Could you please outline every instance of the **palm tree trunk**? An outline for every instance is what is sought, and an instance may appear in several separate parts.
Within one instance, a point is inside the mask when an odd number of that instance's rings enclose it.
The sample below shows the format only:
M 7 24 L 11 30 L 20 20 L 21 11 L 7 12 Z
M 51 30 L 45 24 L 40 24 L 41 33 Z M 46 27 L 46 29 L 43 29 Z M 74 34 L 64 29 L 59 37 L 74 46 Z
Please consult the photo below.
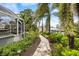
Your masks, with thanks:
M 72 29 L 74 29 L 73 21 L 73 4 L 68 4 L 68 7 L 66 7 L 70 9 L 67 14 L 69 15 L 66 17 L 70 17 L 71 18 L 67 18 L 70 20 L 71 24 L 69 25 L 71 28 Z M 74 35 L 73 30 L 70 30 L 70 33 L 68 34 L 69 42 L 69 47 L 70 49 L 74 49 Z M 72 27 L 72 26 L 73 26 L 73 27 Z
M 74 48 L 74 36 L 71 32 L 68 36 L 69 40 L 69 48 L 72 49 Z
M 73 49 L 74 47 L 74 28 L 73 15 L 73 4 L 67 3 L 68 4 L 64 3 L 62 5 L 61 3 L 59 7 L 60 13 L 60 17 L 59 15 L 60 19 L 61 26 L 65 32 L 66 35 L 67 33 L 69 41 L 69 45 L 70 49 Z
M 39 33 L 40 31 L 40 20 L 39 22 Z
M 51 28 L 50 23 L 50 14 L 49 17 L 49 35 L 51 31 L 50 30 L 50 26 Z
M 43 32 L 43 18 L 42 20 L 42 34 Z

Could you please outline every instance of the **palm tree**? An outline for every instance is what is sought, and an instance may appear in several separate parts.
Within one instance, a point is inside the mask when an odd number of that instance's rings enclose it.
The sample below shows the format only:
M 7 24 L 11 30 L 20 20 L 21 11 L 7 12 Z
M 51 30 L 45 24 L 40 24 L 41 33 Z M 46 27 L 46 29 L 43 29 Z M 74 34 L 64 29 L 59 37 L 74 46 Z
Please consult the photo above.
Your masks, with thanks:
M 53 8 L 58 8 L 59 10 L 59 14 L 58 14 L 60 22 L 61 27 L 64 31 L 67 36 L 68 34 L 69 40 L 69 44 L 70 48 L 74 48 L 74 31 L 75 31 L 73 17 L 73 7 L 74 9 L 73 4 L 67 3 L 61 3 L 63 4 L 59 3 L 61 4 L 54 4 L 52 5 L 56 7 Z M 50 32 L 50 15 L 51 15 L 50 11 L 49 4 L 38 4 L 41 6 L 37 9 L 37 13 L 39 17 L 42 16 L 43 17 L 47 15 L 46 25 L 49 29 L 49 34 Z
M 50 32 L 50 11 L 49 4 L 47 3 L 41 3 L 43 4 L 38 4 L 38 7 L 36 11 L 36 17 L 40 18 L 40 16 L 42 18 L 47 17 L 46 23 L 47 25 L 46 24 L 47 28 L 48 30 L 49 28 L 49 34 Z M 41 25 L 43 26 L 43 24 Z M 43 27 L 41 28 L 43 29 Z M 42 19 L 40 19 L 40 20 L 41 20 Z M 42 21 L 42 23 L 43 23 L 43 22 Z
M 48 10 L 48 15 L 46 16 L 48 16 L 46 20 L 46 30 L 48 30 L 50 35 L 50 29 L 51 25 L 50 27 L 50 20 L 51 16 L 50 7 Z
M 64 3 L 59 5 L 61 6 L 59 7 L 60 11 L 60 19 L 61 25 L 63 29 L 65 32 L 65 34 L 67 34 L 69 38 L 69 46 L 72 50 L 74 47 L 74 31 L 75 31 L 74 27 L 73 14 L 73 7 L 72 9 L 73 5 L 73 4 L 68 3 L 66 4 Z
M 74 32 L 75 30 L 73 18 L 73 4 L 67 4 L 67 20 L 69 21 L 66 21 L 67 26 L 66 27 L 66 31 L 68 35 L 69 39 L 69 45 L 72 50 L 74 47 Z
M 68 35 L 69 41 L 69 46 L 70 48 L 74 48 L 74 32 L 75 30 L 73 18 L 73 7 L 74 9 L 73 4 L 67 3 L 61 3 L 63 4 L 59 3 L 61 4 L 53 4 L 54 8 L 58 8 L 59 10 L 59 14 L 58 14 L 61 28 L 63 29 L 66 35 Z

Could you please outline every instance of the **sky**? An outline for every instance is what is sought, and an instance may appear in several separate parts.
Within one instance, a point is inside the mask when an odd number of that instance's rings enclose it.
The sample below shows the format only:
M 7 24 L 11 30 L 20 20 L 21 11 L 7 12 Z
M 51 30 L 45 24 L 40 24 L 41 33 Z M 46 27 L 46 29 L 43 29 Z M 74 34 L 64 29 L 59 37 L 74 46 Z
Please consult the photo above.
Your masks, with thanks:
M 1 5 L 9 9 L 15 13 L 16 13 L 16 14 L 25 9 L 29 8 L 33 10 L 34 12 L 36 10 L 37 6 L 37 4 L 35 3 L 3 3 L 1 4 L 0 5 Z
M 37 4 L 35 3 L 5 3 L 1 4 L 1 2 L 0 5 L 2 5 L 2 6 L 7 8 L 11 10 L 12 11 L 17 14 L 21 11 L 25 9 L 28 9 L 29 8 L 33 10 L 34 12 L 37 8 Z M 51 15 L 51 26 L 56 27 L 57 24 L 59 23 L 58 18 L 57 16 Z M 57 10 L 56 10 L 55 10 L 52 12 L 50 13 L 57 12 Z M 44 19 L 46 19 L 45 17 Z M 45 24 L 45 21 L 44 22 Z
M 21 13 L 19 12 L 25 10 L 23 9 L 28 9 L 28 8 L 33 10 L 34 12 L 37 8 L 37 3 L 0 3 L 1 6 L 2 4 L 2 6 L 7 8 L 14 12 L 16 14 Z M 56 27 L 57 24 L 59 24 L 59 18 L 57 16 L 51 15 L 51 27 Z M 58 12 L 58 10 L 56 9 L 52 11 L 51 14 L 55 13 L 53 12 Z M 75 21 L 73 22 L 77 22 L 78 17 L 74 16 Z M 45 25 L 45 19 L 47 18 L 42 18 L 44 19 L 43 23 L 44 22 Z

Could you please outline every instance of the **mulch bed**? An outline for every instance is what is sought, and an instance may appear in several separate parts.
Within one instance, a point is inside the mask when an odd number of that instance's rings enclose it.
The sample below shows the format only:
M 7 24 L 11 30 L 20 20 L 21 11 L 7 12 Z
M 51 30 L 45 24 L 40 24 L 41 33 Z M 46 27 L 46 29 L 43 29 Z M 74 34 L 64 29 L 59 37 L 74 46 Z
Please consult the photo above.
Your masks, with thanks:
M 30 47 L 25 51 L 21 53 L 21 56 L 32 56 L 36 50 L 41 40 L 39 39 L 41 38 L 38 39 L 33 43 L 31 47 Z

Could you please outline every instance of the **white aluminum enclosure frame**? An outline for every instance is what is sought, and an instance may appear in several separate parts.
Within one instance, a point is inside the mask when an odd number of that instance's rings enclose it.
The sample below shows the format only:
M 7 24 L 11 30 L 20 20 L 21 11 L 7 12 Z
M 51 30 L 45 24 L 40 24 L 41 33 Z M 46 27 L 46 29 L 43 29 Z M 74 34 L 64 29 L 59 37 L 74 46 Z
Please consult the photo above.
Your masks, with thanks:
M 22 23 L 20 24 L 24 26 L 23 28 L 24 28 L 23 32 L 24 31 L 23 33 L 22 30 L 22 26 L 21 28 L 21 34 L 24 34 L 25 37 L 25 25 L 25 23 L 23 19 L 22 19 L 10 10 L 9 9 L 4 7 L 0 5 L 0 13 L 6 15 L 15 19 L 16 19 L 17 23 L 17 32 L 16 36 L 20 35 L 19 34 L 19 22 Z

